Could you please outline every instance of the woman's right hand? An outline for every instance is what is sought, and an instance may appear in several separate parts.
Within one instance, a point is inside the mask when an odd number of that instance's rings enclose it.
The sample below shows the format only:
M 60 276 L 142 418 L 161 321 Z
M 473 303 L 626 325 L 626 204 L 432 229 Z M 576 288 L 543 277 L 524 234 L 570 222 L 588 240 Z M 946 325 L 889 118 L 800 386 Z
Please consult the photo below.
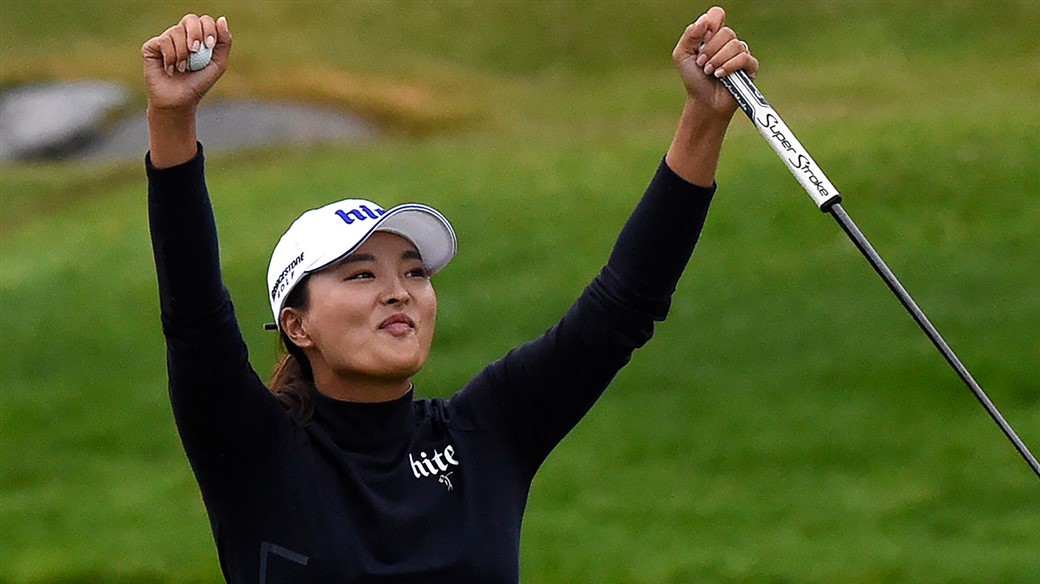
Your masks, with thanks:
M 151 164 L 157 168 L 165 168 L 178 165 L 190 160 L 197 155 L 196 110 L 201 100 L 227 69 L 232 40 L 226 19 L 187 14 L 179 23 L 145 42 L 141 49 L 148 102 L 149 150 Z M 210 63 L 202 69 L 194 72 L 187 69 L 189 54 L 203 45 L 213 48 Z
M 188 14 L 181 19 L 179 23 L 169 28 L 161 34 L 146 41 L 141 47 L 149 108 L 161 110 L 194 110 L 204 96 L 215 84 L 227 67 L 232 40 L 226 19 L 222 17 L 216 20 L 207 15 Z M 211 62 L 203 69 L 193 72 L 187 69 L 189 54 L 204 45 L 212 49 Z
M 754 78 L 760 63 L 749 51 L 747 44 L 739 39 L 734 31 L 725 25 L 726 12 L 717 6 L 711 8 L 685 29 L 672 54 L 686 90 L 687 98 L 676 134 L 666 156 L 669 167 L 681 177 L 689 182 L 705 187 L 713 186 L 720 152 L 727 127 L 738 105 L 719 78 L 741 69 Z

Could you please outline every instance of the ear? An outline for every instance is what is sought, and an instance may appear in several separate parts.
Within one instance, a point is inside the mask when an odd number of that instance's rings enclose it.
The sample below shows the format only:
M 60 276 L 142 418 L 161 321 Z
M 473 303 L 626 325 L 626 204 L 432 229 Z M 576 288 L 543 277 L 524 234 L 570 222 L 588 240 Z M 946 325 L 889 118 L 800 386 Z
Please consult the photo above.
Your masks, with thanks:
M 293 343 L 302 348 L 313 346 L 313 342 L 306 329 L 303 317 L 303 312 L 296 308 L 286 307 L 281 310 L 279 321 L 281 329 Z

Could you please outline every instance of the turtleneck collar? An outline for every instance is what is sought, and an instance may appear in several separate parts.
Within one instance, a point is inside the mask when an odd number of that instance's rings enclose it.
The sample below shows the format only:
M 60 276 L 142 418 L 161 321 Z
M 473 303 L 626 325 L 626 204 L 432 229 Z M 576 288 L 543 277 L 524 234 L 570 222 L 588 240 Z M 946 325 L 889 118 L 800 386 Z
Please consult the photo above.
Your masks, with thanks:
M 413 405 L 414 388 L 410 388 L 405 394 L 394 400 L 383 402 L 354 402 L 335 399 L 325 395 L 312 386 L 310 390 L 314 401 L 314 415 L 313 422 L 320 426 L 340 448 L 350 450 L 369 449 L 381 443 L 389 444 L 397 440 L 410 438 L 415 429 L 415 417 Z

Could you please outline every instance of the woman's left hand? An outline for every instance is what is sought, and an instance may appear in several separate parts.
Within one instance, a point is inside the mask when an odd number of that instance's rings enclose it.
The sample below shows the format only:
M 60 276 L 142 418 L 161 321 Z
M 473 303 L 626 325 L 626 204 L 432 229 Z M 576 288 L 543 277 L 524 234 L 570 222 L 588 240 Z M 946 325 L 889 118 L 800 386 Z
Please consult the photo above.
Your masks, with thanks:
M 699 106 L 720 116 L 731 117 L 738 106 L 728 91 L 717 79 L 741 69 L 753 77 L 758 70 L 759 62 L 749 51 L 747 43 L 741 41 L 733 30 L 725 25 L 726 13 L 721 7 L 714 6 L 685 29 L 672 54 L 687 92 L 688 99 L 697 102 Z

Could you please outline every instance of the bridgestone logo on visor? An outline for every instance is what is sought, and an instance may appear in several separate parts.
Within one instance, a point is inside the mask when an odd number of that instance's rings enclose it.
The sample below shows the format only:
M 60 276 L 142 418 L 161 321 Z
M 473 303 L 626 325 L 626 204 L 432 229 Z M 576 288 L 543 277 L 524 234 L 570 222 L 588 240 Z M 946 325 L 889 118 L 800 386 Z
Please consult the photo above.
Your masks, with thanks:
M 301 254 L 292 261 L 283 271 L 276 280 L 271 290 L 271 299 L 274 300 L 281 291 L 284 281 L 292 272 L 304 259 L 304 254 L 302 251 Z

